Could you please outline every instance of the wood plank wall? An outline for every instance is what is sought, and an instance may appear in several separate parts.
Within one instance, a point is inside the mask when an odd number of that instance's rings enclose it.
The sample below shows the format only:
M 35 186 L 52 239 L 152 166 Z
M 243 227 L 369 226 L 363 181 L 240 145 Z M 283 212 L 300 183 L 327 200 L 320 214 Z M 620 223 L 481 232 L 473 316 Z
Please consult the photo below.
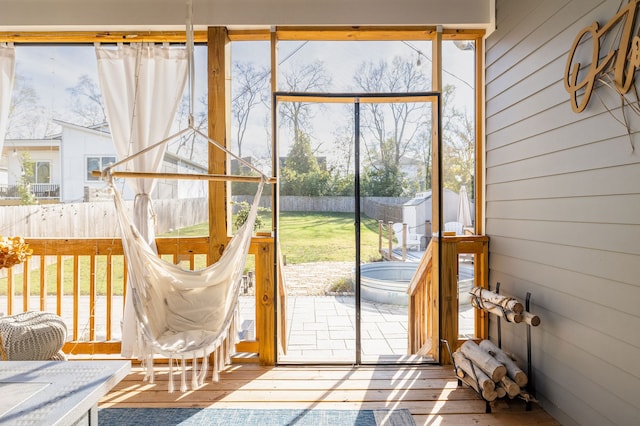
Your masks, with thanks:
M 568 52 L 580 30 L 597 20 L 602 26 L 615 15 L 621 2 L 617 0 L 549 0 L 537 2 L 519 2 L 497 0 L 497 31 L 486 40 L 486 233 L 491 238 L 490 257 L 490 285 L 501 282 L 501 292 L 524 299 L 527 291 L 532 293 L 532 311 L 540 316 L 543 324 L 532 332 L 534 386 L 545 409 L 564 424 L 638 424 L 640 420 L 640 363 L 640 310 L 640 144 L 636 130 L 640 125 L 639 114 L 626 112 L 632 131 L 631 138 L 621 123 L 620 99 L 608 88 L 598 87 L 586 110 L 579 114 L 572 111 L 563 78 Z M 525 329 L 516 325 L 502 325 L 503 348 L 526 360 Z M 493 320 L 490 335 L 496 341 L 497 329 Z

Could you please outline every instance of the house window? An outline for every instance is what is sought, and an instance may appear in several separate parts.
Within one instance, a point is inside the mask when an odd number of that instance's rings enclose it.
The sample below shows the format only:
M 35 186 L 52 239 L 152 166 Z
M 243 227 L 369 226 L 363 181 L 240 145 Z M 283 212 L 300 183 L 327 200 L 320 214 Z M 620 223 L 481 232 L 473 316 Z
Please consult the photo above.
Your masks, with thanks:
M 50 183 L 50 175 L 51 177 L 50 168 L 51 166 L 49 161 L 37 161 L 36 164 L 35 183 Z
M 86 171 L 87 169 L 86 180 L 89 181 L 97 181 L 101 178 L 92 175 L 92 171 L 97 170 L 103 170 L 111 164 L 115 163 L 116 159 L 114 156 L 94 156 L 90 157 L 87 157 L 87 163 Z
M 27 173 L 27 180 L 31 183 L 42 183 L 46 184 L 50 183 L 50 179 L 51 175 L 50 171 L 51 169 L 51 165 L 49 161 L 35 161 L 31 162 L 27 162 L 23 167 L 28 168 Z

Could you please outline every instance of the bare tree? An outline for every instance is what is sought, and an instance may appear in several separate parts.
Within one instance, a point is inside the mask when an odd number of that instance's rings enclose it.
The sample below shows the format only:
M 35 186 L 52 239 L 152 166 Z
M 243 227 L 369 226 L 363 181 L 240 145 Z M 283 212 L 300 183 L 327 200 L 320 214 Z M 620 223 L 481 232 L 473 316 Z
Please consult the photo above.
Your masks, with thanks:
M 267 68 L 257 69 L 253 63 L 234 63 L 234 91 L 232 101 L 232 115 L 236 125 L 236 132 L 235 137 L 238 150 L 238 155 L 242 158 L 242 148 L 252 110 L 258 105 L 264 102 L 268 97 L 266 90 L 268 87 L 270 71 Z
M 443 185 L 459 193 L 460 185 L 465 185 L 471 192 L 473 198 L 475 169 L 475 124 L 472 118 L 466 113 L 458 113 L 457 119 L 448 130 L 451 133 L 446 137 L 443 149 L 443 162 L 445 166 L 443 172 Z
M 384 167 L 398 165 L 401 158 L 415 141 L 414 137 L 425 123 L 425 103 L 398 102 L 385 104 L 380 103 L 363 105 L 362 112 L 362 127 L 367 130 L 377 147 L 371 153 L 373 163 L 379 163 Z M 397 93 L 423 91 L 429 87 L 428 79 L 421 69 L 415 66 L 413 60 L 395 56 L 391 63 L 381 61 L 376 64 L 369 62 L 363 63 L 354 77 L 355 84 L 365 92 Z
M 66 89 L 71 96 L 70 101 L 70 111 L 75 115 L 79 122 L 78 124 L 85 126 L 92 126 L 106 122 L 106 112 L 101 91 L 97 83 L 92 78 L 85 74 L 79 77 L 78 82 L 75 86 Z
M 10 106 L 6 134 L 6 138 L 10 139 L 15 138 L 33 139 L 45 137 L 49 132 L 48 122 L 44 107 L 40 104 L 40 100 L 34 88 L 30 84 L 29 80 L 20 75 L 15 76 L 13 91 Z
M 417 150 L 418 144 L 424 144 L 424 139 L 418 136 L 428 124 L 430 118 L 427 113 L 427 104 L 420 102 L 397 102 L 395 103 L 379 103 L 363 104 L 361 110 L 361 122 L 363 145 L 369 160 L 368 166 L 378 175 L 377 179 L 387 185 L 390 180 L 400 177 L 400 161 L 408 152 Z M 424 91 L 430 87 L 428 78 L 420 68 L 416 67 L 412 59 L 396 57 L 390 62 L 382 61 L 377 63 L 369 62 L 363 63 L 353 78 L 358 89 L 372 93 L 402 93 Z
M 207 142 L 193 133 L 189 133 L 188 136 L 182 136 L 175 142 L 168 145 L 167 149 L 190 160 L 203 165 L 207 164 Z M 201 131 L 202 133 L 207 134 L 207 125 L 208 121 L 207 112 L 207 96 L 206 93 L 198 97 L 197 104 L 198 108 L 194 105 L 193 127 Z M 185 94 L 181 100 L 176 114 L 176 118 L 180 129 L 187 129 L 191 106 L 188 98 Z
M 343 174 L 348 175 L 354 171 L 352 170 L 354 159 L 354 146 L 355 142 L 354 138 L 355 132 L 353 119 L 348 119 L 343 124 L 338 127 L 334 133 L 335 140 L 334 144 L 335 148 L 338 152 L 336 159 L 337 170 Z M 353 115 L 353 107 L 350 105 L 344 108 L 345 114 L 348 117 Z
M 331 82 L 331 78 L 327 71 L 324 63 L 319 60 L 293 68 L 290 72 L 284 73 L 281 80 L 283 88 L 288 91 L 295 92 L 319 92 L 325 89 Z M 311 103 L 303 102 L 282 102 L 280 112 L 281 124 L 289 126 L 292 130 L 295 138 L 302 132 L 309 132 L 306 128 L 309 124 L 312 115 L 310 107 Z
M 445 85 L 443 89 L 441 98 L 442 106 L 442 115 L 441 119 L 443 147 L 443 162 L 446 171 L 451 169 L 450 165 L 454 160 L 451 147 L 456 146 L 458 135 L 461 131 L 460 126 L 465 121 L 470 119 L 455 108 L 453 101 L 455 94 L 455 86 L 451 85 Z M 431 172 L 432 150 L 433 143 L 432 122 L 428 121 L 417 136 L 418 142 L 410 148 L 410 152 L 422 161 L 421 177 L 424 177 L 424 186 L 416 189 L 423 190 L 431 188 L 432 178 Z M 453 190 L 457 191 L 458 187 L 451 187 L 449 179 L 445 178 L 445 186 Z

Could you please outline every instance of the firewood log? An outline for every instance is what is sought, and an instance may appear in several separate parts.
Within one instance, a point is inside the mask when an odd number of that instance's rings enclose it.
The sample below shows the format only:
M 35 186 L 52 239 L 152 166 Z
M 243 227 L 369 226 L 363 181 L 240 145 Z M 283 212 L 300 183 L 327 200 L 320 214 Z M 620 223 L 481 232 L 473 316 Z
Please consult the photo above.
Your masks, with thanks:
M 475 390 L 479 394 L 487 401 L 494 401 L 497 397 L 497 392 L 494 390 L 486 392 L 482 391 L 478 387 L 476 381 L 467 375 L 462 375 L 464 376 L 459 379 Z
M 498 383 L 498 384 L 495 389 L 496 395 L 497 393 L 497 398 L 504 398 L 507 394 L 507 392 L 504 387 L 502 387 L 501 383 Z
M 517 385 L 512 379 L 505 375 L 497 385 L 504 389 L 511 400 L 512 399 L 520 394 L 521 390 L 520 386 Z
M 476 379 L 480 386 L 483 392 L 490 392 L 495 390 L 495 383 L 478 367 L 473 367 L 471 361 L 462 353 L 457 351 L 452 354 L 458 371 L 456 375 L 461 378 L 465 375 L 469 376 L 472 379 Z
M 511 322 L 518 323 L 522 322 L 522 314 L 519 314 L 511 310 L 507 310 L 500 306 L 489 302 L 478 302 L 474 297 L 471 300 L 472 305 L 477 308 L 482 309 L 495 315 L 502 317 Z
M 492 342 L 488 340 L 484 340 L 480 342 L 479 347 L 484 351 L 489 354 L 506 367 L 508 377 L 512 379 L 520 388 L 525 387 L 528 381 L 527 375 L 520 369 L 512 359 Z
M 522 313 L 522 321 L 532 326 L 536 326 L 540 325 L 540 319 L 538 316 L 526 311 Z
M 477 286 L 472 288 L 470 292 L 474 295 L 483 300 L 491 303 L 497 305 L 504 307 L 505 309 L 513 311 L 518 314 L 522 313 L 524 310 L 524 305 L 516 299 L 499 294 L 486 289 Z
M 480 348 L 476 343 L 471 340 L 467 340 L 461 347 L 460 349 L 464 355 L 474 363 L 474 365 L 478 366 L 495 382 L 499 381 L 507 374 L 507 370 L 505 366 L 494 358 L 486 351 Z

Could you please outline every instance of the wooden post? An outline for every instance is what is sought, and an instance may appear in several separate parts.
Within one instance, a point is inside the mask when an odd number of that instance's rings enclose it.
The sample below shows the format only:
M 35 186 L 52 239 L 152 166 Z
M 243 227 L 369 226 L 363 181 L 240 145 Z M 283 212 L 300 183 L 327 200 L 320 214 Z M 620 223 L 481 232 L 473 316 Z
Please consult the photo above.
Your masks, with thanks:
M 388 260 L 393 260 L 393 230 L 392 228 L 393 222 L 389 221 L 388 224 Z
M 407 255 L 407 249 L 406 245 L 407 239 L 407 224 L 403 222 L 402 227 L 402 235 L 401 237 L 402 239 L 401 243 L 402 261 L 406 261 Z
M 425 229 L 424 234 L 427 238 L 427 244 L 428 244 L 430 237 L 431 239 L 432 231 L 431 222 L 430 220 L 426 220 L 425 223 Z
M 475 287 L 476 286 L 487 290 L 489 285 L 488 270 L 488 242 L 482 245 L 482 251 L 480 254 L 476 254 L 476 260 L 475 264 L 477 268 L 474 280 Z M 488 337 L 489 322 L 488 313 L 483 310 L 475 309 L 475 337 L 479 339 L 487 339 Z
M 440 330 L 441 334 L 440 338 L 448 341 L 454 351 L 457 346 L 459 332 L 458 327 L 458 283 L 457 285 L 458 260 L 456 244 L 455 240 L 443 238 L 442 243 L 441 261 L 442 267 L 440 289 Z M 447 348 L 441 347 L 441 362 L 444 364 L 448 362 L 448 358 L 444 352 Z
M 270 306 L 264 299 L 269 283 L 265 283 L 265 289 L 262 293 L 263 297 L 262 303 L 265 303 L 265 308 L 269 308 L 267 312 L 275 323 L 270 324 L 269 319 L 265 317 L 265 327 L 261 329 L 264 334 L 261 339 L 265 340 L 270 339 L 268 332 L 272 337 L 275 331 L 276 338 L 283 336 L 279 343 L 283 348 L 283 353 L 286 349 L 286 322 L 288 318 L 286 300 L 286 285 L 283 274 L 282 266 L 286 265 L 286 257 L 279 258 L 281 254 L 280 247 L 275 245 L 275 239 L 270 248 L 271 252 L 269 259 L 271 266 L 271 291 L 274 298 Z M 270 86 L 272 103 L 271 108 L 272 171 L 272 176 L 280 177 L 279 147 L 276 142 L 278 129 L 276 119 L 278 112 L 276 111 L 273 94 L 278 90 L 278 40 L 276 26 L 271 26 L 269 35 L 270 47 Z M 272 189 L 272 236 L 278 235 L 280 205 L 279 184 L 276 182 Z M 275 340 L 271 346 L 265 342 L 260 342 L 259 357 L 261 365 L 275 365 L 277 345 Z M 282 281 L 284 296 L 280 298 L 278 283 L 275 280 L 276 276 Z M 274 311 L 277 310 L 277 320 Z M 271 353 L 264 353 L 267 349 Z M 284 301 L 280 305 L 279 301 Z
M 381 255 L 382 255 L 382 242 L 383 222 L 382 220 L 378 220 L 378 250 Z
M 208 115 L 209 137 L 229 149 L 230 137 L 230 78 L 231 74 L 230 41 L 225 27 L 209 27 L 208 32 Z M 227 243 L 228 223 L 230 223 L 231 209 L 227 209 L 227 196 L 229 188 L 229 183 L 220 181 L 210 181 L 208 185 L 209 209 L 209 234 L 210 238 L 209 255 L 209 262 L 214 263 L 219 259 Z M 225 174 L 227 169 L 227 156 L 225 152 L 210 144 L 208 152 L 208 172 L 214 174 Z
M 276 287 L 274 277 L 274 270 L 273 266 L 275 261 L 273 241 L 271 239 L 271 243 L 266 243 L 261 245 L 256 255 L 255 268 L 256 266 L 256 340 L 258 340 L 259 363 L 262 365 L 275 365 L 275 310 L 274 297 Z

